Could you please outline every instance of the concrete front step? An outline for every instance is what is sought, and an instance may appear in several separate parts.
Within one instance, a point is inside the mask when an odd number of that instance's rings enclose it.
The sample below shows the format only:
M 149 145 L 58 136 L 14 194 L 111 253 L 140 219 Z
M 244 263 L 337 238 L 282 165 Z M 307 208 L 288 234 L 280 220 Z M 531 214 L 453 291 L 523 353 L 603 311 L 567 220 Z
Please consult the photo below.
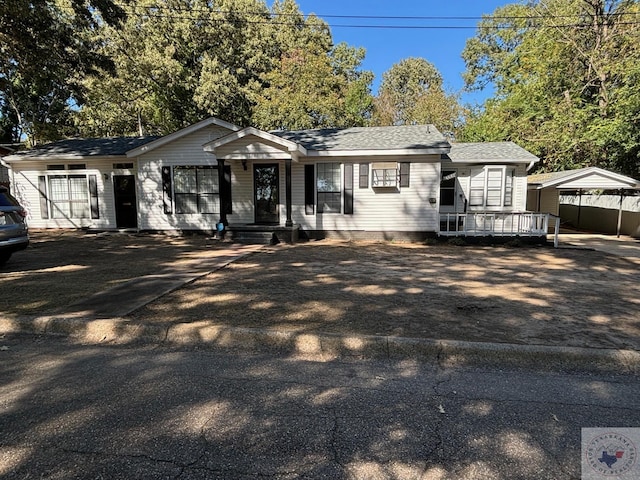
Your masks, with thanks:
M 251 244 L 271 245 L 279 243 L 297 243 L 299 235 L 299 225 L 288 227 L 277 225 L 229 225 L 224 232 L 224 238 L 238 243 Z
M 273 232 L 244 231 L 230 231 L 230 236 L 231 240 L 238 243 L 271 245 L 274 244 L 279 243 L 279 241 Z

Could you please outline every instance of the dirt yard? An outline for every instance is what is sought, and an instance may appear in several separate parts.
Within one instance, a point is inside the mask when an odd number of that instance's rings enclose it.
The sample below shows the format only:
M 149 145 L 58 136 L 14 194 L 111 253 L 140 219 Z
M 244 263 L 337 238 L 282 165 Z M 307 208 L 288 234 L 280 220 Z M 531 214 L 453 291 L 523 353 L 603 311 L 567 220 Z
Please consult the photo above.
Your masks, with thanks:
M 630 262 L 594 251 L 540 247 L 512 248 L 370 243 L 366 244 L 312 242 L 291 247 L 278 247 L 252 255 L 177 291 L 133 313 L 131 319 L 138 322 L 167 323 L 207 320 L 227 326 L 270 328 L 303 332 L 331 332 L 515 343 L 640 349 L 640 296 L 638 267 Z
M 640 349 L 640 272 L 636 263 L 595 251 L 544 247 L 495 247 L 377 243 L 339 243 L 323 242 L 268 247 L 157 300 L 128 316 L 129 321 L 164 325 L 205 320 L 229 327 L 254 327 L 305 332 L 326 332 L 534 344 Z M 32 232 L 32 245 L 26 251 L 17 253 L 0 271 L 0 317 L 62 314 L 73 302 L 139 276 L 162 273 L 204 262 L 224 246 L 205 236 L 172 237 L 157 235 L 89 234 L 81 232 L 39 232 Z
M 50 315 L 64 312 L 67 307 L 80 299 L 140 276 L 161 273 L 177 266 L 201 261 L 214 253 L 215 245 L 210 238 L 199 235 L 179 237 L 152 235 L 93 233 L 65 230 L 36 230 L 30 232 L 30 245 L 27 250 L 15 253 L 6 265 L 0 268 L 0 316 L 31 315 L 35 314 Z

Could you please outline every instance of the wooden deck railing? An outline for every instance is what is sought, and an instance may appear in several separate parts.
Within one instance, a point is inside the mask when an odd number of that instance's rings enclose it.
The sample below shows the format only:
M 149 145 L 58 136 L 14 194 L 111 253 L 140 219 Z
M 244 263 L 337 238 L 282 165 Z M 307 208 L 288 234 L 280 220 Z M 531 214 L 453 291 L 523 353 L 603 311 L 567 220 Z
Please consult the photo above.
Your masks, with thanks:
M 555 237 L 557 242 L 559 222 L 556 216 L 545 213 L 521 212 L 506 213 L 500 212 L 476 212 L 472 213 L 440 213 L 440 220 L 439 235 L 444 236 L 500 236 L 545 237 L 548 232 L 550 218 L 555 219 Z

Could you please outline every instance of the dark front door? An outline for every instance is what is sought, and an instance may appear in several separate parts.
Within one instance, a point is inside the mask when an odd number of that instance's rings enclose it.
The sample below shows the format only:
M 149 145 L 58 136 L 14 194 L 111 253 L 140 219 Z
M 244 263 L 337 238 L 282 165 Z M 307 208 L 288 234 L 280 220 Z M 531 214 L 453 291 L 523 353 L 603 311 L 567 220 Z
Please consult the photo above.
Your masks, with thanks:
M 114 187 L 116 217 L 116 223 L 118 228 L 137 228 L 137 215 L 136 198 L 135 177 L 132 175 L 116 175 L 113 177 Z
M 277 164 L 254 164 L 255 222 L 263 224 L 279 224 L 279 211 L 278 207 L 279 201 L 279 168 Z

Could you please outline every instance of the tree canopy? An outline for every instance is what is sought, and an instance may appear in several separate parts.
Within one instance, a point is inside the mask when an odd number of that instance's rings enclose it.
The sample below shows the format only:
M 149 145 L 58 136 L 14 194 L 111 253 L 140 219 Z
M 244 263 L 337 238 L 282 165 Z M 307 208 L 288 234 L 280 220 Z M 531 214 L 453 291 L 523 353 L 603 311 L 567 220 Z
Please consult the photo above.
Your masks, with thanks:
M 468 40 L 463 54 L 467 67 L 465 78 L 468 88 L 480 88 L 490 82 L 496 87 L 495 96 L 487 101 L 482 109 L 471 114 L 463 131 L 462 139 L 475 141 L 492 140 L 514 140 L 542 158 L 541 169 L 551 171 L 590 166 L 600 166 L 636 177 L 640 176 L 640 44 L 639 3 L 633 0 L 539 0 L 521 4 L 510 4 L 498 9 L 479 24 L 477 35 Z
M 454 132 L 459 126 L 462 111 L 455 96 L 448 94 L 444 91 L 442 76 L 433 64 L 422 58 L 408 58 L 393 65 L 383 76 L 381 85 L 375 103 L 373 122 L 377 125 L 434 124 L 438 129 L 444 132 Z
M 94 32 L 103 25 L 117 25 L 124 17 L 124 10 L 112 0 L 89 0 L 85 2 L 58 0 L 5 0 L 0 5 L 0 116 L 0 137 L 6 141 L 19 141 L 24 135 L 33 143 L 62 135 L 72 113 L 71 106 L 84 100 L 83 77 L 101 69 L 108 72 L 112 66 L 110 59 L 98 53 Z
M 343 126 L 357 121 L 357 117 L 367 114 L 366 95 L 373 76 L 359 69 L 365 50 L 340 45 L 334 48 L 328 25 L 314 15 L 304 16 L 294 0 L 275 1 L 270 10 L 263 0 L 221 0 L 214 3 L 207 0 L 169 0 L 160 8 L 156 0 L 138 0 L 124 25 L 106 27 L 102 33 L 105 54 L 114 60 L 116 75 L 103 74 L 85 78 L 89 96 L 76 116 L 78 128 L 82 133 L 94 135 L 142 133 L 166 134 L 212 115 L 240 125 L 253 124 L 265 129 Z M 358 105 L 355 86 L 359 86 L 365 99 Z

